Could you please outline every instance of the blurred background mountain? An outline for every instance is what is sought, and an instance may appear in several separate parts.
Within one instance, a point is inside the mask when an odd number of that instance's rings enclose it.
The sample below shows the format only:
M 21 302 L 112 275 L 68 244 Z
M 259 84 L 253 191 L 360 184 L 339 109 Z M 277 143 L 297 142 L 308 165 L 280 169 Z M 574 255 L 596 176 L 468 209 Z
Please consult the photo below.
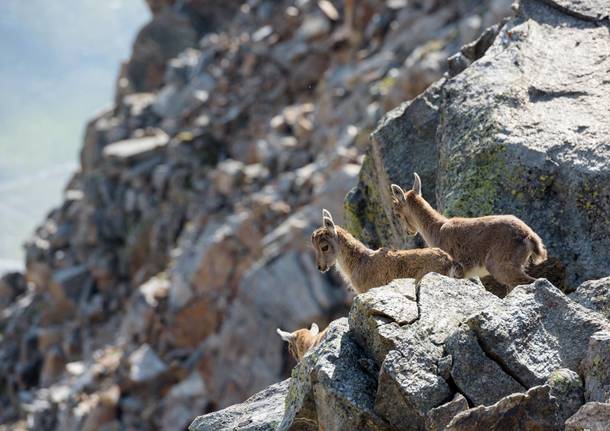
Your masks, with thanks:
M 0 272 L 23 267 L 22 244 L 48 210 L 60 202 L 61 192 L 70 176 L 77 168 L 77 155 L 81 142 L 85 121 L 112 102 L 115 81 L 121 61 L 129 58 L 130 48 L 137 31 L 150 17 L 149 9 L 143 0 L 27 0 L 3 0 L 0 4 L 0 51 L 3 57 L 0 63 L 0 92 L 2 99 L 0 106 L 0 221 Z

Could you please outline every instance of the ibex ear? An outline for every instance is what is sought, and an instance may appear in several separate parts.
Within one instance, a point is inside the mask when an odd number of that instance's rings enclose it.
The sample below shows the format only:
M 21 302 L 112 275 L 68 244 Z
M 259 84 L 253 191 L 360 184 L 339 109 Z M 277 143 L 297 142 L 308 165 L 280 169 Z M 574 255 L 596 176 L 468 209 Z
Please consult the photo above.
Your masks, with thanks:
M 392 184 L 391 187 L 392 194 L 394 198 L 401 202 L 405 201 L 405 194 L 402 188 L 396 184 Z
M 323 219 L 326 218 L 330 219 L 332 222 L 332 216 L 328 210 L 324 209 L 322 211 Z
M 312 323 L 312 324 L 309 331 L 311 332 L 309 333 L 313 336 L 317 335 L 319 332 L 319 328 L 317 324 L 316 323 Z
M 416 173 L 414 173 L 414 181 L 412 190 L 416 195 L 421 196 L 421 180 L 418 174 Z
M 283 331 L 281 329 L 277 328 L 276 331 L 283 341 L 288 342 L 290 342 L 289 343 L 293 341 L 295 337 L 292 333 Z
M 331 215 L 326 209 L 322 209 L 323 219 L 323 226 L 329 230 L 333 236 L 336 236 L 336 228 Z

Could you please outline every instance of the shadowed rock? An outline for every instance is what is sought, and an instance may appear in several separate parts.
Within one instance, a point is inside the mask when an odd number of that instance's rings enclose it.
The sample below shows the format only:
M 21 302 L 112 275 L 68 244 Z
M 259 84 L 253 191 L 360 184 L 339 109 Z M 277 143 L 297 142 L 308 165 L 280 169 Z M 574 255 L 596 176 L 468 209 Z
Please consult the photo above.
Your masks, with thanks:
M 284 401 L 288 391 L 290 380 L 288 379 L 276 384 L 272 385 L 249 398 L 241 404 L 235 405 L 208 415 L 198 417 L 193 421 L 189 427 L 189 431 L 202 431 L 223 430 L 246 431 L 274 431 L 281 420 L 284 413 Z

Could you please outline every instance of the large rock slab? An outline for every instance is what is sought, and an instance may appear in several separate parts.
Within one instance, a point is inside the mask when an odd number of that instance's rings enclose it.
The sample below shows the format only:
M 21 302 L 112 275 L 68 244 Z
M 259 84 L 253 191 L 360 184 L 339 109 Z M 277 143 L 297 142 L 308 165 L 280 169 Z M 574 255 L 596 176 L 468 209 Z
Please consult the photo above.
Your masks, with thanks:
M 296 426 L 313 421 L 319 428 L 327 431 L 370 430 L 390 430 L 389 425 L 373 411 L 375 392 L 377 385 L 375 377 L 360 367 L 359 363 L 366 355 L 350 335 L 347 319 L 343 318 L 331 323 L 320 345 L 308 353 L 293 371 L 288 397 L 286 399 L 286 414 L 277 430 L 289 430 Z
M 610 237 L 610 204 L 602 197 L 610 194 L 610 148 L 607 144 L 610 127 L 596 112 L 610 112 L 610 88 L 605 84 L 610 41 L 601 35 L 608 32 L 604 27 L 584 22 L 534 0 L 521 3 L 520 16 L 506 25 L 484 57 L 448 82 L 443 89 L 442 120 L 437 131 L 441 167 L 436 188 L 439 207 L 448 215 L 475 216 L 496 213 L 517 214 L 541 235 L 552 256 L 557 256 L 566 265 L 568 284 L 606 275 Z M 586 82 L 575 78 L 575 73 L 587 75 Z M 554 73 L 539 74 L 550 67 Z
M 558 413 L 558 405 L 550 393 L 550 387 L 545 385 L 535 387 L 524 393 L 513 394 L 506 397 L 491 406 L 480 406 L 458 414 L 449 424 L 445 430 L 449 431 L 492 431 L 515 430 L 546 430 L 550 431 L 562 429 Z
M 493 404 L 502 398 L 513 393 L 526 391 L 524 387 L 502 369 L 498 363 L 488 357 L 479 344 L 475 334 L 466 327 L 462 327 L 448 339 L 446 348 L 452 359 L 451 376 L 460 391 L 476 406 Z
M 432 273 L 425 276 L 417 285 L 417 301 L 419 316 L 417 320 L 396 328 L 389 336 L 384 332 L 386 325 L 381 326 L 382 330 L 371 336 L 371 326 L 359 325 L 355 327 L 356 336 L 366 339 L 385 338 L 395 341 L 394 348 L 387 353 L 381 367 L 375 405 L 375 410 L 384 417 L 396 428 L 400 430 L 419 429 L 423 427 L 427 412 L 451 400 L 454 394 L 447 377 L 439 368 L 444 354 L 444 344 L 466 318 L 492 304 L 500 304 L 501 300 L 486 291 L 482 285 L 468 280 L 457 280 Z M 359 310 L 355 304 L 350 320 L 355 322 L 368 319 L 367 313 L 354 313 L 354 309 Z M 379 314 L 378 306 L 369 310 L 374 314 Z M 365 328 L 365 333 L 360 333 L 359 328 Z
M 409 244 L 399 223 L 391 214 L 390 183 L 411 186 L 413 170 L 422 177 L 424 197 L 447 216 L 475 216 L 512 213 L 521 218 L 541 235 L 552 257 L 558 257 L 566 268 L 566 284 L 570 287 L 589 279 L 608 276 L 610 256 L 610 135 L 610 86 L 606 85 L 610 56 L 610 42 L 605 24 L 590 21 L 607 15 L 608 9 L 604 1 L 546 0 L 521 1 L 518 16 L 504 25 L 484 55 L 456 76 L 441 79 L 420 96 L 388 113 L 372 136 L 372 144 L 360 175 L 360 184 L 347 197 L 347 212 L 354 215 L 350 227 L 356 235 L 372 242 L 397 245 Z
M 210 414 L 197 417 L 189 426 L 189 431 L 210 431 L 223 430 L 246 431 L 274 431 L 284 415 L 284 400 L 288 392 L 290 382 L 290 378 L 279 383 L 272 385 L 251 397 L 244 402 Z
M 522 385 L 528 387 L 543 384 L 551 372 L 559 368 L 579 369 L 580 363 L 585 356 L 589 338 L 597 331 L 606 330 L 610 327 L 609 323 L 599 315 L 575 303 L 544 279 L 539 279 L 534 284 L 516 287 L 503 301 L 500 305 L 492 305 L 468 320 L 468 326 L 475 332 L 481 346 L 488 356 L 494 359 Z

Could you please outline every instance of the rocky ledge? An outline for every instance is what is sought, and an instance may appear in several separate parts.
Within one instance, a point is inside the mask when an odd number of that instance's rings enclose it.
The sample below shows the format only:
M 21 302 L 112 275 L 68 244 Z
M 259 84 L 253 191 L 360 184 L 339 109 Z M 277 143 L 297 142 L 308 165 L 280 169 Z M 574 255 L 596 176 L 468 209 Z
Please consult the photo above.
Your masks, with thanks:
M 449 71 L 422 94 L 387 114 L 373 133 L 357 186 L 346 197 L 346 222 L 350 231 L 370 246 L 414 247 L 422 243 L 407 237 L 404 227 L 392 216 L 390 183 L 410 186 L 414 170 L 422 176 L 424 196 L 445 215 L 476 216 L 493 213 L 512 213 L 527 221 L 544 239 L 551 257 L 545 265 L 530 270 L 538 279 L 534 284 L 518 287 L 505 297 L 490 280 L 454 280 L 431 273 L 417 284 L 402 279 L 355 297 L 348 318 L 332 321 L 323 342 L 294 368 L 290 381 L 277 385 L 241 404 L 197 419 L 190 427 L 191 431 L 221 429 L 252 430 L 545 430 L 608 429 L 610 402 L 610 277 L 610 228 L 610 130 L 607 119 L 610 115 L 608 9 L 598 1 L 524 0 L 519 3 L 516 16 L 484 31 L 480 38 L 449 58 Z
M 307 354 L 293 371 L 291 379 L 272 386 L 241 404 L 196 419 L 190 426 L 190 431 L 233 430 L 462 430 L 550 430 L 586 428 L 603 431 L 610 407 L 610 321 L 601 314 L 588 308 L 579 295 L 567 296 L 545 279 L 514 289 L 504 300 L 490 294 L 478 280 L 457 280 L 430 273 L 416 284 L 411 280 L 399 280 L 356 297 L 348 317 L 332 322 L 321 344 Z M 610 277 L 595 283 L 609 289 Z M 589 283 L 578 288 L 581 294 L 593 285 Z

